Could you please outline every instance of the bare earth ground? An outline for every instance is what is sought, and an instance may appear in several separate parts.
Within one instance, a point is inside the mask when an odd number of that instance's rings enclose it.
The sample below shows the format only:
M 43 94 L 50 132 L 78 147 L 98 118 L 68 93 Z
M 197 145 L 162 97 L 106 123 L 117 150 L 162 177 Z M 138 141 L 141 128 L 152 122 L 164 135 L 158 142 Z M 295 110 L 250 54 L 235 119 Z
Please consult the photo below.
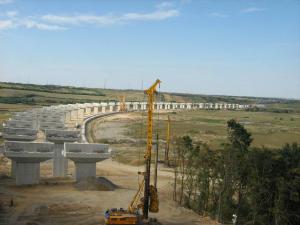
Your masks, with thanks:
M 104 224 L 103 213 L 107 208 L 121 207 L 127 208 L 137 189 L 139 180 L 137 174 L 138 170 L 143 171 L 143 168 L 119 163 L 110 159 L 97 163 L 97 176 L 101 176 L 107 178 L 119 187 L 113 191 L 86 191 L 78 190 L 75 186 L 72 177 L 74 173 L 74 164 L 69 160 L 69 177 L 64 179 L 58 178 L 51 178 L 52 170 L 52 161 L 50 160 L 41 164 L 41 174 L 42 180 L 40 185 L 32 186 L 16 187 L 13 178 L 8 177 L 10 165 L 10 161 L 1 154 L 0 163 L 0 224 L 15 225 L 39 225 L 43 224 L 48 225 L 94 225 Z M 163 225 L 216 224 L 215 222 L 207 218 L 203 218 L 191 211 L 177 206 L 172 200 L 172 172 L 162 167 L 159 173 L 158 190 L 159 194 L 160 208 L 159 213 L 150 215 L 157 218 Z M 105 138 L 122 140 L 127 138 L 122 134 L 126 131 L 124 127 L 113 126 L 109 123 L 100 123 L 106 128 L 100 130 L 98 135 Z M 112 147 L 117 148 L 118 144 Z M 125 114 L 120 116 L 126 116 Z

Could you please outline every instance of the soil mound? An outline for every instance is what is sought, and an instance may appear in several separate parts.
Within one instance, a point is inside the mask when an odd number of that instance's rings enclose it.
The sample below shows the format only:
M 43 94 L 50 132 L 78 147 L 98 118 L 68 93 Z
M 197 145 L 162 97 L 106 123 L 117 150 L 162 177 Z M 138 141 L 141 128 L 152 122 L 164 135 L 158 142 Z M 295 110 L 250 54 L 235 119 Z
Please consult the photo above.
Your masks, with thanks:
M 81 191 L 89 190 L 90 191 L 113 191 L 119 187 L 106 178 L 102 177 L 98 177 L 96 178 L 88 178 L 85 180 L 80 181 L 75 184 L 75 188 L 76 188 Z

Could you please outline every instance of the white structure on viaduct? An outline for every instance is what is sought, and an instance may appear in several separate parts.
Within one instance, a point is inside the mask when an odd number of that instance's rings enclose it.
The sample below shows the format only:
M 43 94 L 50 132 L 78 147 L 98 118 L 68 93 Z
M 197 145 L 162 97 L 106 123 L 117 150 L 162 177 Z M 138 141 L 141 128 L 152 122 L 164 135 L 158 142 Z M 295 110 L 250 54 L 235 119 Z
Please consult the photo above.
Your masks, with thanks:
M 101 161 L 110 157 L 110 153 L 109 146 L 105 144 L 90 144 L 86 142 L 85 135 L 85 126 L 86 122 L 98 117 L 105 116 L 116 113 L 120 111 L 120 102 L 102 102 L 100 103 L 70 104 L 66 105 L 58 105 L 40 108 L 36 108 L 23 112 L 16 113 L 9 120 L 4 123 L 3 136 L 5 140 L 4 151 L 5 156 L 11 159 L 11 176 L 16 178 L 16 185 L 39 184 L 40 171 L 40 163 L 48 160 L 52 160 L 53 170 L 53 177 L 63 177 L 68 176 L 68 160 L 75 161 L 75 173 L 74 177 L 76 181 L 96 176 L 96 163 Z M 158 102 L 154 103 L 154 110 L 172 110 L 242 110 L 251 107 L 247 105 L 220 103 L 186 103 L 164 102 Z M 142 111 L 147 109 L 147 102 L 125 102 L 126 107 L 126 111 Z

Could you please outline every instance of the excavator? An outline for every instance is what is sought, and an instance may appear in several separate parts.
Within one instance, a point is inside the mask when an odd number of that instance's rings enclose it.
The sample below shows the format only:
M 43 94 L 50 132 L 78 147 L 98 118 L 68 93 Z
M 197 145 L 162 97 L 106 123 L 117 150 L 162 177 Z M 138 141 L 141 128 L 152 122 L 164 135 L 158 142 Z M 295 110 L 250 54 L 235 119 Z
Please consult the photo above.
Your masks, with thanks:
M 159 205 L 157 189 L 155 185 L 150 185 L 151 163 L 152 142 L 153 128 L 153 111 L 154 95 L 156 92 L 157 87 L 161 82 L 158 78 L 156 81 L 149 89 L 145 90 L 145 93 L 148 97 L 148 112 L 147 135 L 147 146 L 146 150 L 144 154 L 145 164 L 145 172 L 141 172 L 138 174 L 144 176 L 139 186 L 138 190 L 130 204 L 127 209 L 120 208 L 116 208 L 108 209 L 105 213 L 105 221 L 106 225 L 138 225 L 145 224 L 149 220 L 148 213 L 151 212 L 155 213 L 159 211 Z M 142 210 L 142 213 L 139 211 Z M 157 177 L 154 178 L 157 179 Z

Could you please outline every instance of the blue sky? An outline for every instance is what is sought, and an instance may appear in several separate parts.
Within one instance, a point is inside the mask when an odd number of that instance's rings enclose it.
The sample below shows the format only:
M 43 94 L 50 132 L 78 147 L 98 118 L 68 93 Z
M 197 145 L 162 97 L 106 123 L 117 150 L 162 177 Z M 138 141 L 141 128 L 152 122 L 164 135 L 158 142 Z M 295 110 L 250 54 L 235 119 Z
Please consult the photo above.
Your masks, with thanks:
M 0 81 L 46 84 L 56 84 L 92 87 L 103 87 L 105 83 L 107 88 L 141 89 L 142 81 L 145 87 L 149 85 L 158 77 L 162 80 L 161 90 L 165 91 L 225 95 L 300 98 L 300 0 L 180 0 L 176 1 L 120 0 L 0 0 Z

